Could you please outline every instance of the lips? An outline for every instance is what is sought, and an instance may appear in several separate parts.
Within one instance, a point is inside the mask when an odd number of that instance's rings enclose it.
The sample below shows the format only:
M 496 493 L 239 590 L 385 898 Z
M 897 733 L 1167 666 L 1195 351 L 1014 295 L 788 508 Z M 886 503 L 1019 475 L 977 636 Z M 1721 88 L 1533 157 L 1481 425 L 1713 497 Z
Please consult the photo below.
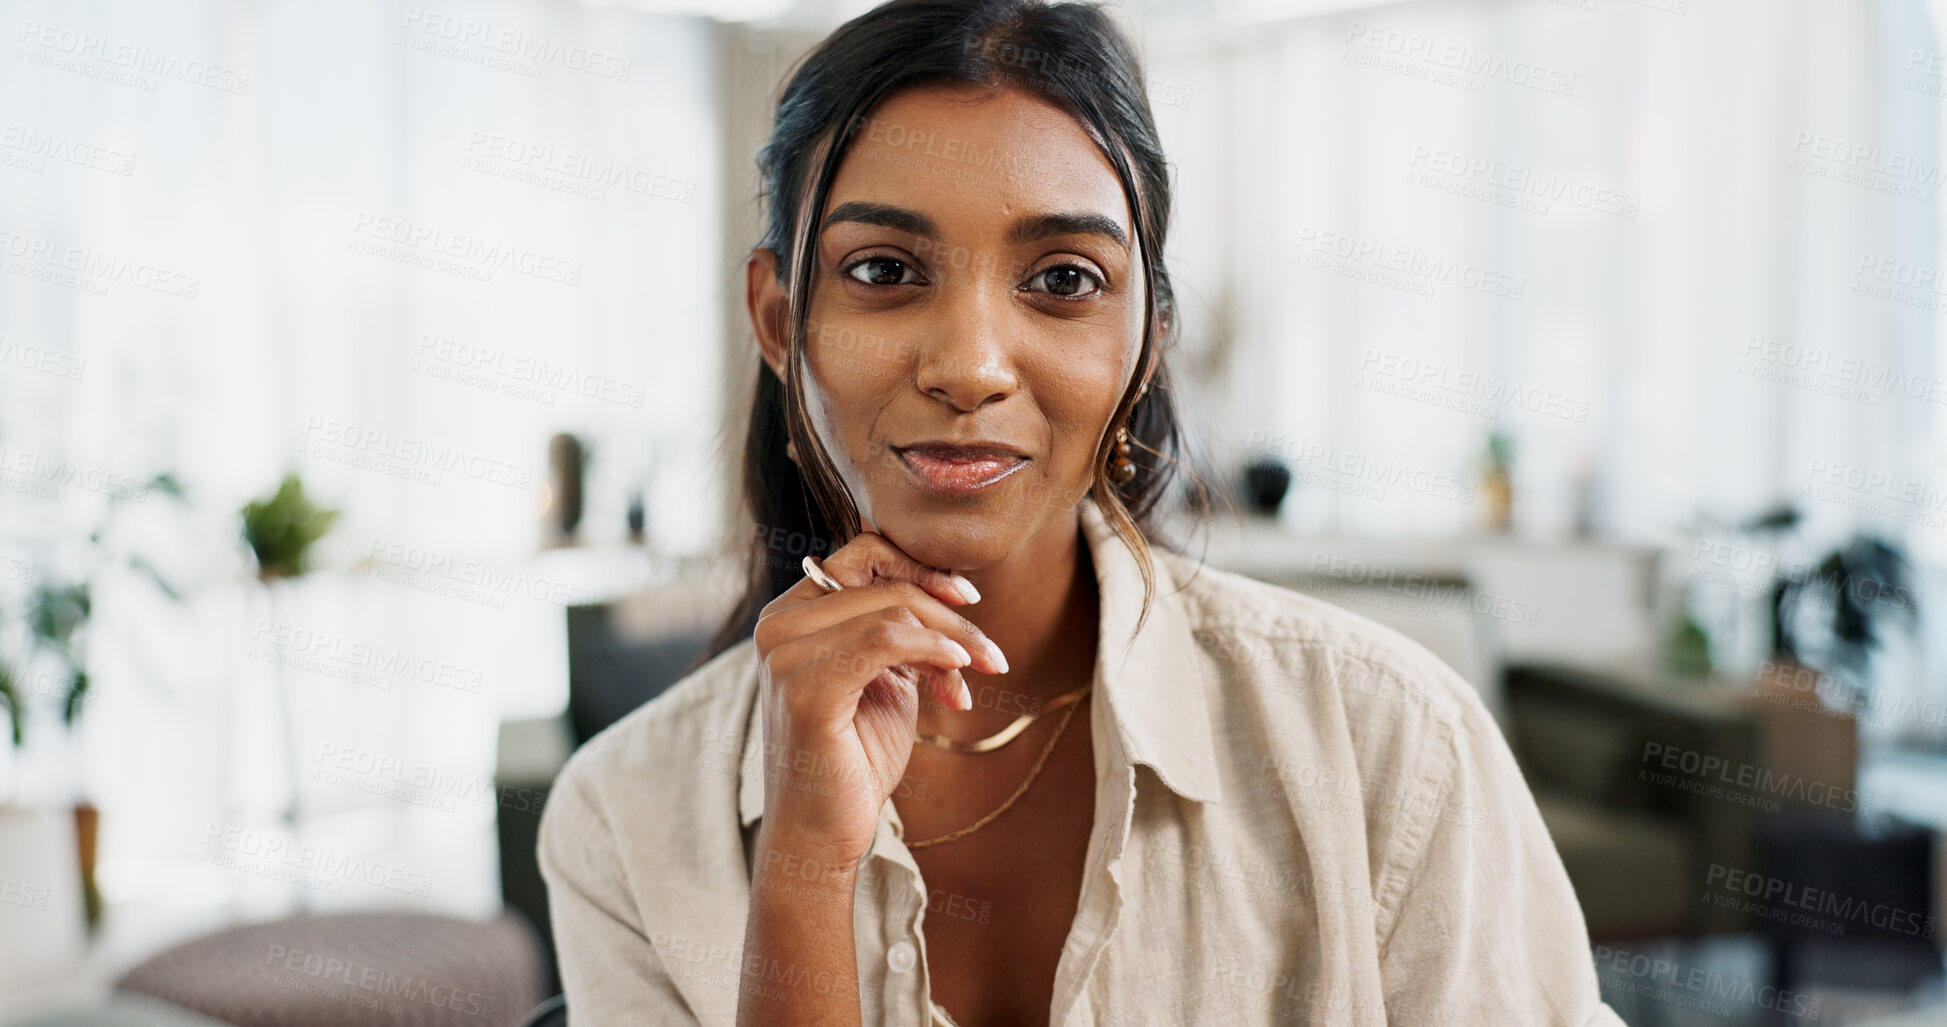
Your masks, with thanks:
M 970 495 L 996 483 L 1027 464 L 1028 458 L 1014 449 L 994 444 L 957 444 L 934 442 L 923 442 L 903 447 L 891 447 L 902 463 L 926 490 L 945 495 Z

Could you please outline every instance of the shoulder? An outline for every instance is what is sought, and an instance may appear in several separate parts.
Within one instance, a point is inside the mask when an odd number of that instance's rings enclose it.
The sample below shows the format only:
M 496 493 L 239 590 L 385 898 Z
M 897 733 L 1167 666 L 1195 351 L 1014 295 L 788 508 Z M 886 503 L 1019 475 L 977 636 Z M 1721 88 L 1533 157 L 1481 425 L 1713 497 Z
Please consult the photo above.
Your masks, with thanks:
M 1352 710 L 1372 710 L 1375 714 L 1400 715 L 1411 709 L 1450 724 L 1469 717 L 1471 711 L 1486 712 L 1476 689 L 1430 650 L 1398 630 L 1320 598 L 1202 563 L 1190 556 L 1159 550 L 1159 558 L 1168 561 L 1196 647 L 1210 659 L 1240 674 L 1270 675 L 1305 687 L 1283 689 L 1284 694 L 1314 693 Z
M 1482 762 L 1471 755 L 1506 744 L 1475 687 L 1422 644 L 1391 627 L 1317 597 L 1205 564 L 1190 556 L 1165 552 L 1194 647 L 1210 674 L 1213 709 L 1222 709 L 1232 741 L 1252 740 L 1256 758 L 1250 785 L 1266 786 L 1259 776 L 1317 767 L 1320 773 L 1351 772 L 1369 793 L 1449 792 L 1470 776 L 1499 775 L 1505 768 L 1500 760 Z
M 735 816 L 740 757 L 755 689 L 755 646 L 747 637 L 690 672 L 660 695 L 627 714 L 580 746 L 558 774 L 549 810 L 562 809 L 564 814 L 542 828 L 577 833 L 591 829 L 623 830 L 632 823 L 671 824 L 703 819 L 670 814 L 727 801 L 731 816 Z

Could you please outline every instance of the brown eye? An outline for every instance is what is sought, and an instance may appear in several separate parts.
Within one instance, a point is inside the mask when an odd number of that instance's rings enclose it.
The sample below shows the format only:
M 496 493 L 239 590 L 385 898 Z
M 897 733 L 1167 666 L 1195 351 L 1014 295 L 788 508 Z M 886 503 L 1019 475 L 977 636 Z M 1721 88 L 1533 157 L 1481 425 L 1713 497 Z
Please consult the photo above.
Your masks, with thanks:
M 1101 284 L 1095 275 L 1075 265 L 1061 265 L 1036 274 L 1030 281 L 1030 291 L 1043 291 L 1055 296 L 1066 298 L 1081 298 L 1092 294 L 1099 289 Z
M 859 262 L 847 269 L 848 276 L 865 284 L 879 286 L 889 286 L 916 283 L 920 280 L 912 268 L 903 262 L 890 257 L 872 257 Z

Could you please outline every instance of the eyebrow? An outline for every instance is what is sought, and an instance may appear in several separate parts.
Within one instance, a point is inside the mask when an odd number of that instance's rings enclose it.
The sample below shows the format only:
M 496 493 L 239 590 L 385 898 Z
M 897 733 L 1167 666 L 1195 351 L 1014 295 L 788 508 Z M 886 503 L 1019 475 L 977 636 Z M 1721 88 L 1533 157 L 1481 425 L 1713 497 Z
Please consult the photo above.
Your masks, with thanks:
M 1061 212 L 1022 218 L 1009 231 L 1008 243 L 1018 244 L 1067 235 L 1098 235 L 1108 238 L 1124 249 L 1129 248 L 1128 235 L 1114 219 L 1095 213 Z M 821 231 L 843 221 L 879 226 L 922 237 L 935 238 L 939 235 L 937 224 L 925 214 L 891 205 L 854 201 L 839 205 L 825 217 Z
M 1010 233 L 1008 242 L 1016 244 L 1037 241 L 1048 238 L 1069 235 L 1100 235 L 1108 238 L 1124 249 L 1129 247 L 1127 235 L 1114 219 L 1095 213 L 1055 213 L 1018 220 Z

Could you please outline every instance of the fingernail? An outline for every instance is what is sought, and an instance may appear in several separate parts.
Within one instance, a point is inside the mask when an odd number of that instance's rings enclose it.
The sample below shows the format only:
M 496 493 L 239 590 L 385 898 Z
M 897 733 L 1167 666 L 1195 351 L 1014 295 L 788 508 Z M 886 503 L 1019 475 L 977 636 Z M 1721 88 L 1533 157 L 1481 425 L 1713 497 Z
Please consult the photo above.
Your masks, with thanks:
M 956 588 L 964 599 L 970 604 L 981 602 L 981 595 L 970 580 L 958 574 L 951 575 Z
M 981 640 L 987 652 L 999 666 L 1001 673 L 1008 673 L 1008 665 L 1004 654 L 996 644 L 990 639 L 983 637 Z
M 960 666 L 968 666 L 973 662 L 972 657 L 964 647 L 955 641 L 948 639 L 950 645 L 960 661 Z
M 964 679 L 960 683 L 960 693 L 961 703 L 963 711 L 971 711 L 973 704 L 970 691 Z

